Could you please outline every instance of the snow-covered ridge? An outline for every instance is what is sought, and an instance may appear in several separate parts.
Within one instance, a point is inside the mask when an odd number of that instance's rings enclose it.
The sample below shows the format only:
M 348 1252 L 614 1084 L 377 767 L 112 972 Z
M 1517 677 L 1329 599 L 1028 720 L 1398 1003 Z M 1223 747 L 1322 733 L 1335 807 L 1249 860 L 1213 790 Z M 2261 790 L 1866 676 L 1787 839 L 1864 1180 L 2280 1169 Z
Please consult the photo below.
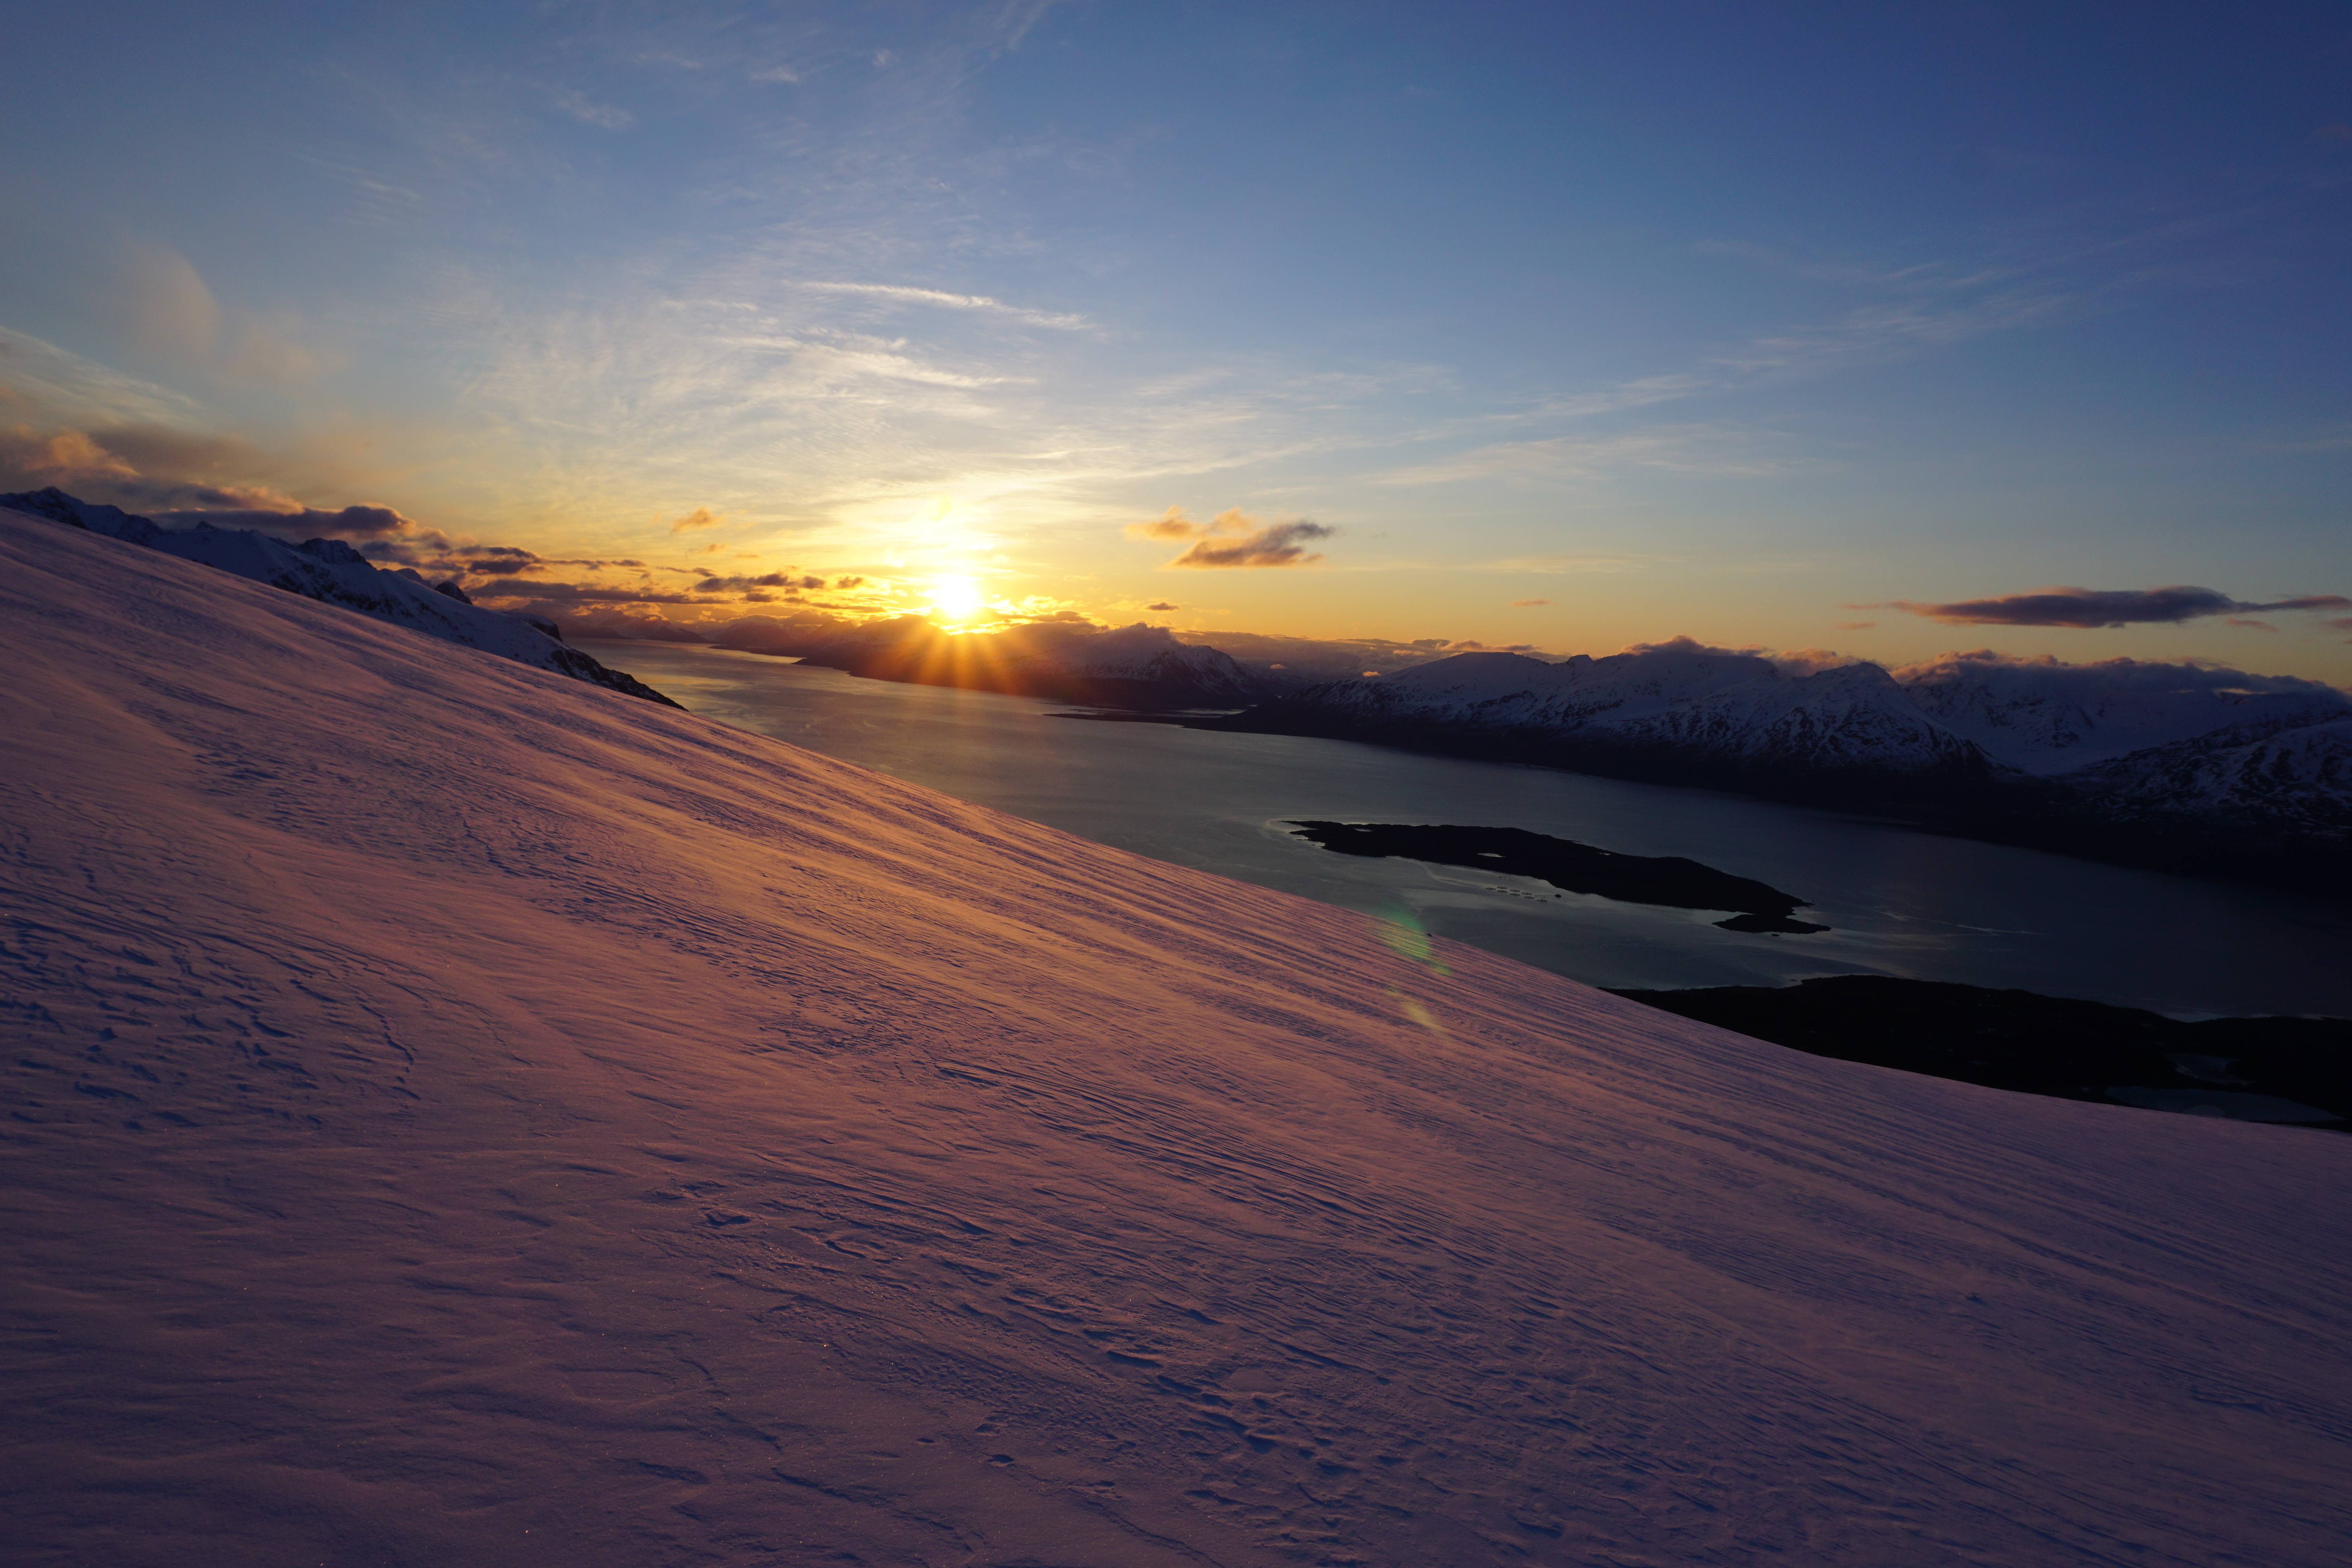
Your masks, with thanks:
M 1874 768 L 1917 772 L 1979 763 L 1981 751 L 1919 710 L 1885 671 L 1874 666 L 1854 665 L 1790 676 L 1761 657 L 1711 649 L 1668 647 L 1594 658 L 1582 655 L 1557 663 L 1508 653 L 1465 653 L 1379 679 L 1328 683 L 1267 707 L 1265 714 L 1342 720 L 1369 727 L 1396 725 L 1547 735 L 1619 748 L 1685 752 L 1789 769 Z
M 2352 842 L 2352 754 L 2346 748 L 2352 698 L 2315 681 L 2121 659 L 2084 666 L 1964 653 L 1890 670 L 1864 661 L 1818 668 L 1788 667 L 1759 655 L 1706 648 L 1685 640 L 1600 658 L 1580 656 L 1556 663 L 1513 654 L 1467 653 L 1376 679 L 1328 683 L 1257 709 L 1243 727 L 1411 738 L 1416 744 L 1512 742 L 1555 759 L 1606 769 L 1688 764 L 1700 783 L 1763 778 L 1784 789 L 1833 774 L 1960 783 L 2049 782 L 2032 809 L 2065 811 L 2127 828 L 2218 827 L 2282 841 Z
M 2315 723 L 2289 723 L 2267 716 L 2091 766 L 2070 779 L 2096 795 L 2109 813 L 2121 820 L 2211 820 L 2318 843 L 2341 844 L 2352 836 L 2352 716 Z
M 0 931 L 2 1278 L 12 1334 L 0 1489 L 14 1556 L 26 1562 L 511 1564 L 1083 1563 L 1146 1568 L 1325 1563 L 2015 1568 L 2091 1563 L 2335 1568 L 2352 1532 L 2352 1139 L 2004 1093 L 1780 1050 L 1446 942 L 1418 963 L 1360 916 L 1103 847 L 771 741 L 48 523 L 0 515 Z
M 381 570 L 341 540 L 318 539 L 293 545 L 252 530 L 225 530 L 204 524 L 172 531 L 109 505 L 84 502 L 53 487 L 40 491 L 0 495 L 0 508 L 64 524 L 194 562 L 457 644 L 661 703 L 671 700 L 642 682 L 562 642 L 553 624 L 475 606 L 452 586 L 436 589 L 412 569 Z
M 1556 663 L 1508 653 L 1465 653 L 1372 680 L 1330 682 L 1289 700 L 1297 708 L 1363 718 L 1633 736 L 1764 754 L 1790 752 L 1792 731 L 1805 733 L 1795 751 L 1894 767 L 1935 766 L 1968 754 L 2031 775 L 2060 774 L 2192 737 L 2258 723 L 2282 729 L 2352 718 L 2352 698 L 2315 681 L 2264 677 L 2272 690 L 2232 689 L 2198 668 L 2120 660 L 2085 666 L 1959 654 L 1891 670 L 1863 661 L 1795 672 L 1760 655 L 1665 645 L 1600 658 L 1579 656 Z
M 1895 669 L 1891 675 L 1920 710 L 1996 760 L 2032 774 L 2065 773 L 2202 735 L 2265 726 L 2271 732 L 2352 717 L 2352 698 L 2317 681 L 2119 658 L 2085 665 L 2064 665 L 2053 658 L 2011 659 L 1980 653 L 1949 655 Z

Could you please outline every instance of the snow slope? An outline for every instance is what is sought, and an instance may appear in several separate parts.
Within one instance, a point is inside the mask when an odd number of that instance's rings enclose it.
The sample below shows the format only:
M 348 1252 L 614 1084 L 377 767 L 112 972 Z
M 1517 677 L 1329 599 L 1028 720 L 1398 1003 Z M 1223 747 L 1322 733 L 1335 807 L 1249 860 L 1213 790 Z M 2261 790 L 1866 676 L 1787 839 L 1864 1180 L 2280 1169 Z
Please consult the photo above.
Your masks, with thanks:
M 12 1563 L 436 1564 L 2334 1564 L 2351 1533 L 2352 1139 L 2011 1095 L 1786 1052 L 1331 909 L 1129 856 L 762 739 L 89 534 L 0 516 L 0 875 L 7 1341 L 0 1484 Z
M 433 588 L 414 569 L 381 570 L 342 540 L 318 539 L 293 545 L 252 530 L 226 530 L 201 523 L 190 529 L 170 530 L 111 506 L 83 502 L 52 487 L 44 491 L 0 495 L 0 510 L 37 516 L 152 549 L 472 648 L 672 706 L 666 695 L 563 643 L 553 624 L 493 611 Z

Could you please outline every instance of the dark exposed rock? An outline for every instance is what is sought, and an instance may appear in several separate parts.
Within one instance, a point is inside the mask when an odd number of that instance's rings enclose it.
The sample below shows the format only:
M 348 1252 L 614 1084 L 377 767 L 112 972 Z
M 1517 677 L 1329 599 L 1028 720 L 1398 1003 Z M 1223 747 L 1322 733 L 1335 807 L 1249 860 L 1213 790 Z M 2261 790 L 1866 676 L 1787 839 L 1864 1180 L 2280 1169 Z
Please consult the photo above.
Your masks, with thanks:
M 1617 991 L 1617 994 L 1681 1016 L 1809 1053 L 2028 1093 L 2265 1121 L 2288 1121 L 2352 1131 L 2352 1020 L 2291 1017 L 2225 1018 L 2186 1023 L 2145 1010 L 2008 990 L 1873 975 L 1814 978 L 1793 986 Z

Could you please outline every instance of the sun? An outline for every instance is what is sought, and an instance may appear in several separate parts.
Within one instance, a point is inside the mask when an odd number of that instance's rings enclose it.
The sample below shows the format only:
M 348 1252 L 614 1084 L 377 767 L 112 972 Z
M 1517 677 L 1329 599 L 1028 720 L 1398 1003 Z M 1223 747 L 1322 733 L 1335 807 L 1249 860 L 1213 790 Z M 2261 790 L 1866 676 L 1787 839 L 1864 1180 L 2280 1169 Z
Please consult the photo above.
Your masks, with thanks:
M 936 610 L 951 619 L 959 622 L 969 618 L 982 608 L 985 599 L 981 590 L 970 578 L 948 577 L 934 580 L 931 590 L 931 604 Z

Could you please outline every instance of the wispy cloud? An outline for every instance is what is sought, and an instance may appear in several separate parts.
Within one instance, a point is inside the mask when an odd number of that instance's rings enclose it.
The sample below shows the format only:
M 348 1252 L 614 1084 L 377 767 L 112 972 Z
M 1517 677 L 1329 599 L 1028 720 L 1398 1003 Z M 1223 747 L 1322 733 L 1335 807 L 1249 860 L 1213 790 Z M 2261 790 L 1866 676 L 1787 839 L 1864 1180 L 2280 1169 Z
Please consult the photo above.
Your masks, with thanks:
M 1985 262 L 1957 265 L 1943 259 L 1895 262 L 1809 255 L 1783 247 L 1738 240 L 1708 239 L 1695 247 L 1699 254 L 1744 259 L 1777 272 L 1809 279 L 1887 290 L 1945 293 L 2011 281 L 2018 275 L 2014 268 Z
M 872 378 L 956 388 L 977 388 L 1000 385 L 1022 378 L 958 370 L 898 352 L 899 344 L 878 347 L 786 337 L 749 337 L 742 340 L 744 346 L 787 354 L 793 370 L 814 383 L 831 383 Z
M 2271 440 L 2249 443 L 2252 449 L 2273 453 L 2325 453 L 2352 450 L 2352 423 L 2297 438 Z
M 1751 432 L 1708 424 L 1654 427 L 1605 437 L 1563 436 L 1528 441 L 1492 443 L 1452 458 L 1387 471 L 1376 477 L 1385 485 L 1413 486 L 1475 479 L 1513 478 L 1548 480 L 1594 476 L 1613 468 L 1631 468 L 1759 477 L 1787 473 L 1803 466 L 1798 459 L 1760 450 L 1769 438 Z
M 620 130 L 631 128 L 635 124 L 635 117 L 627 110 L 614 106 L 594 102 L 579 91 L 572 89 L 556 89 L 550 94 L 555 106 L 576 121 L 604 129 Z
M 2243 225 L 2248 214 L 2219 209 L 2208 212 L 2158 211 L 2080 217 L 2074 232 L 2040 235 L 1979 256 L 1896 262 L 1814 256 L 1736 240 L 1702 241 L 1700 252 L 1747 260 L 1787 275 L 1865 290 L 1880 297 L 1820 321 L 1759 330 L 1717 350 L 1688 367 L 1552 396 L 1517 416 L 1524 420 L 1590 418 L 1696 397 L 1727 395 L 1805 380 L 1961 343 L 1979 337 L 2046 326 L 2197 268 L 2180 253 Z
M 1740 393 L 1806 380 L 1965 342 L 1972 338 L 2049 322 L 2061 314 L 2068 301 L 2059 293 L 2021 287 L 1962 301 L 1906 300 L 1859 307 L 1832 320 L 1756 332 L 1713 353 L 1689 370 L 1651 375 L 1547 400 L 1530 415 L 1538 418 L 1588 418 L 1694 398 Z
M 41 339 L 0 325 L 0 385 L 14 389 L 26 405 L 45 414 L 80 423 L 105 424 L 118 423 L 194 426 L 203 421 L 202 405 L 192 398 L 148 380 L 132 376 L 72 353 Z
M 899 303 L 999 314 L 1028 324 L 1069 331 L 1087 330 L 1094 324 L 1084 316 L 1074 313 L 1048 311 L 1013 304 L 987 297 L 913 286 L 844 281 L 803 281 L 795 286 L 814 292 L 861 296 Z

